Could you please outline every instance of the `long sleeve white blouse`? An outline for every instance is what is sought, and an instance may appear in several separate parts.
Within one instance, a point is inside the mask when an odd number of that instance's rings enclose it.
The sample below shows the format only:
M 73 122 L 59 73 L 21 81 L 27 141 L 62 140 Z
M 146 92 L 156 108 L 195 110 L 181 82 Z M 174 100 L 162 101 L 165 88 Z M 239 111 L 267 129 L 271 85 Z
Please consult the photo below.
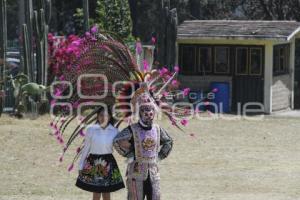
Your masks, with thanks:
M 111 154 L 113 151 L 113 141 L 115 137 L 118 133 L 118 129 L 114 127 L 110 124 L 104 129 L 98 124 L 94 124 L 89 126 L 88 125 L 84 142 L 84 149 L 83 147 L 81 158 L 79 162 L 79 170 L 83 170 L 85 163 L 85 161 L 89 154 L 96 154 L 100 155 L 107 154 Z

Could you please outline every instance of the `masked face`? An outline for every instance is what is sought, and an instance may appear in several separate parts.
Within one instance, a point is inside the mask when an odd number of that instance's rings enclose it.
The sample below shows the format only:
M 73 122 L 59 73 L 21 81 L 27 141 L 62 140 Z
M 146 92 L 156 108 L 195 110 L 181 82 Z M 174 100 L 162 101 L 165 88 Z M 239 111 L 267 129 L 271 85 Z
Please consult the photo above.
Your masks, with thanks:
M 153 106 L 141 106 L 140 109 L 140 115 L 139 113 L 141 120 L 145 125 L 150 126 L 153 124 L 154 117 L 155 115 L 155 111 Z

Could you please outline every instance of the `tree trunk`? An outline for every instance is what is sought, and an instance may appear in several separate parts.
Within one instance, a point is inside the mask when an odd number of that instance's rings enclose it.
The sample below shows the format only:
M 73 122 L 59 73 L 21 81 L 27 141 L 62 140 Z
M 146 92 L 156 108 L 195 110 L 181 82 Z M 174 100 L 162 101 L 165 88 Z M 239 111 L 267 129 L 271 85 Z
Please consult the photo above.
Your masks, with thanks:
M 84 21 L 84 29 L 86 32 L 89 31 L 89 0 L 83 0 L 83 5 Z

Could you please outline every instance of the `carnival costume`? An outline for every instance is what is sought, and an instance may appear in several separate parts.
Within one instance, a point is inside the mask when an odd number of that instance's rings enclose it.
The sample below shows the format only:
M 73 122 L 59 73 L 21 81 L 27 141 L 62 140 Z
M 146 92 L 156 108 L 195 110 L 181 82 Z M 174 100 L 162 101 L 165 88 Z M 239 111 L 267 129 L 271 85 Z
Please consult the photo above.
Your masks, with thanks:
M 126 174 L 127 178 L 128 200 L 143 200 L 146 196 L 148 200 L 160 200 L 160 191 L 159 180 L 160 178 L 158 166 L 158 161 L 167 157 L 172 149 L 173 141 L 165 130 L 158 125 L 153 123 L 154 116 L 156 111 L 156 104 L 151 100 L 152 96 L 144 92 L 138 97 L 137 104 L 140 119 L 138 123 L 135 123 L 129 126 L 120 132 L 114 140 L 114 145 L 117 150 L 122 156 L 127 157 L 129 161 Z M 122 142 L 127 142 L 131 145 L 127 146 L 122 145 Z

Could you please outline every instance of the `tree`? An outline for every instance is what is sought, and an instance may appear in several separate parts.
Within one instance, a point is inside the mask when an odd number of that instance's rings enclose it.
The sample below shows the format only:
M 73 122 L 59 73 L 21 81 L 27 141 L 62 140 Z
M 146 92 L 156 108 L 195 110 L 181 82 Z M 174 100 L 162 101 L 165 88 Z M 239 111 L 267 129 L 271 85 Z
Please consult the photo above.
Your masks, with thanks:
M 129 6 L 127 0 L 97 0 L 96 14 L 95 23 L 97 23 L 101 29 L 103 29 L 118 34 L 121 38 L 125 39 L 131 36 L 131 22 Z
M 84 16 L 83 9 L 81 8 L 77 8 L 75 14 L 73 15 L 74 19 L 74 22 L 76 23 L 74 23 L 77 34 L 83 34 L 84 32 Z M 91 22 L 90 20 L 89 22 Z
M 271 20 L 295 20 L 300 21 L 300 2 L 297 0 L 291 0 L 287 1 L 281 0 L 257 0 L 249 1 L 243 0 L 242 5 L 245 16 L 249 19 Z
M 235 16 L 234 12 L 240 2 L 239 0 L 218 1 L 216 0 L 190 0 L 189 3 L 190 17 L 194 19 L 230 19 L 235 18 Z
M 95 13 L 91 12 L 89 20 L 90 26 L 97 24 L 99 28 L 104 30 L 118 34 L 121 38 L 126 40 L 131 39 L 131 22 L 129 6 L 127 0 L 96 0 L 96 7 L 94 10 Z M 84 16 L 82 8 L 77 8 L 75 14 L 73 15 L 75 20 L 75 26 L 78 34 L 84 34 L 84 29 L 83 25 L 84 23 Z M 93 3 L 92 1 L 89 3 Z

